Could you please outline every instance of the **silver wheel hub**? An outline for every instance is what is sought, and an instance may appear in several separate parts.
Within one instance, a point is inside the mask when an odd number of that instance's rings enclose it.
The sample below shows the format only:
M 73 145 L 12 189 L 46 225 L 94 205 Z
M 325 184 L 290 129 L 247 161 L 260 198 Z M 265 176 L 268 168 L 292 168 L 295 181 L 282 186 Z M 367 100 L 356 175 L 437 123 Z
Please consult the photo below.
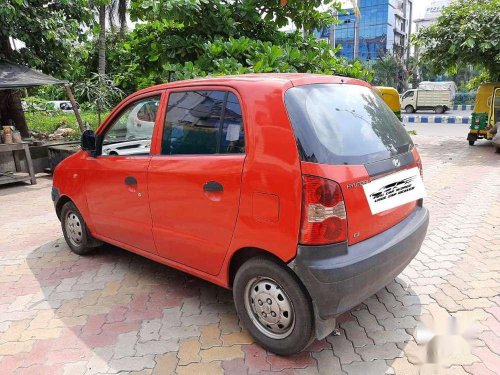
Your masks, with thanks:
M 69 212 L 66 217 L 65 226 L 66 232 L 69 240 L 73 245 L 78 246 L 82 243 L 83 233 L 83 228 L 79 218 L 74 212 Z
M 270 278 L 257 277 L 249 280 L 245 289 L 245 306 L 248 314 L 255 326 L 264 334 L 269 337 L 276 339 L 282 339 L 290 335 L 295 325 L 294 312 L 293 305 L 287 294 L 283 291 L 277 282 Z

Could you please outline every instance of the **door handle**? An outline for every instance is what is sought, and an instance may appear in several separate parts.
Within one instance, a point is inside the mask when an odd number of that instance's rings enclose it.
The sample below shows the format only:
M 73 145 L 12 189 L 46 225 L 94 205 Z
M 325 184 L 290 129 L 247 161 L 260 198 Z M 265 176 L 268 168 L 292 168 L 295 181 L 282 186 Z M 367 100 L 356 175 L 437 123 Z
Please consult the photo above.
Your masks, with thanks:
M 203 187 L 203 190 L 207 192 L 222 192 L 223 190 L 223 185 L 216 181 L 208 181 L 210 182 L 205 183 Z
M 125 184 L 129 186 L 137 185 L 137 181 L 135 177 L 131 176 L 127 176 L 124 181 Z

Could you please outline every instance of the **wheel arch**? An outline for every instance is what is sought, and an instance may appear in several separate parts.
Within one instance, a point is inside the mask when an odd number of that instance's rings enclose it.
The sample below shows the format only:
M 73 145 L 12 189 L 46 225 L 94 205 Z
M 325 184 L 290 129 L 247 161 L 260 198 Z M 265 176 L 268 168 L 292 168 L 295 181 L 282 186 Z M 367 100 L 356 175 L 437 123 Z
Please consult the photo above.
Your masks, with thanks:
M 242 264 L 251 259 L 257 256 L 264 256 L 268 257 L 272 259 L 278 263 L 286 267 L 286 263 L 281 259 L 275 255 L 268 251 L 260 248 L 254 247 L 245 247 L 239 249 L 233 253 L 229 262 L 228 271 L 228 287 L 232 288 L 235 277 L 238 270 Z
M 62 207 L 68 202 L 73 202 L 73 204 L 75 204 L 68 196 L 64 195 L 62 195 L 58 200 L 55 207 L 56 210 L 56 214 L 59 220 L 61 220 L 61 215 Z

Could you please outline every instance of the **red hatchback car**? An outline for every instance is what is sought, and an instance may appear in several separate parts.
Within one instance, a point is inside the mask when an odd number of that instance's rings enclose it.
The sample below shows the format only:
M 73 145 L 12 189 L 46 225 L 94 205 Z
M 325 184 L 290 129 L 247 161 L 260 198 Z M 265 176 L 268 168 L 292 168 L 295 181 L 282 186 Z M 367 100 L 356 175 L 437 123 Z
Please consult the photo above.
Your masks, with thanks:
M 355 306 L 391 282 L 417 254 L 426 234 L 429 213 L 422 204 L 424 193 L 420 157 L 406 131 L 393 113 L 366 82 L 348 78 L 303 74 L 258 74 L 174 82 L 145 89 L 128 97 L 117 106 L 96 132 L 86 131 L 82 137 L 82 150 L 60 163 L 55 172 L 52 196 L 65 238 L 72 251 L 83 256 L 105 241 L 232 290 L 238 315 L 250 333 L 263 347 L 282 355 L 300 352 L 316 338 L 322 339 L 334 330 L 336 317 Z

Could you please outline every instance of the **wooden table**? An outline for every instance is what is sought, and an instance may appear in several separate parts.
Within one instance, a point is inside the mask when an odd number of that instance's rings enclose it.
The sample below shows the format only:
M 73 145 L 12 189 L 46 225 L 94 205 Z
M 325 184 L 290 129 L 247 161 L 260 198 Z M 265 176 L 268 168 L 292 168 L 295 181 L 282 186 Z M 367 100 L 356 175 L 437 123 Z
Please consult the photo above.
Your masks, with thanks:
M 0 153 L 5 153 L 7 152 L 12 153 L 15 165 L 15 172 L 12 174 L 8 174 L 5 172 L 0 172 L 0 185 L 10 183 L 22 181 L 30 181 L 32 185 L 36 184 L 36 180 L 28 143 L 16 143 L 12 144 L 0 144 Z M 28 169 L 28 173 L 22 173 L 21 166 L 20 157 L 19 153 L 24 151 L 25 158 Z

